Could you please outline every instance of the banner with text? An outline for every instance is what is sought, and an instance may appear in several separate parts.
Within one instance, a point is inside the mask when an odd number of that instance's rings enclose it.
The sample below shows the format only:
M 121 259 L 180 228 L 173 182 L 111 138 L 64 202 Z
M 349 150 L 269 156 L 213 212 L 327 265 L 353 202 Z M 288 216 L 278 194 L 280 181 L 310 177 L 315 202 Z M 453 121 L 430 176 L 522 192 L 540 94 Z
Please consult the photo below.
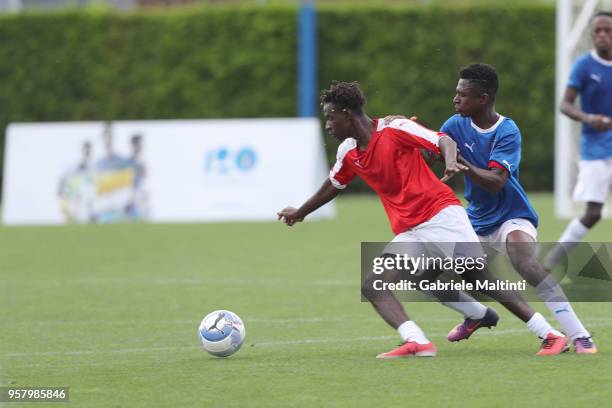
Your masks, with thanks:
M 12 124 L 7 128 L 3 193 L 3 222 L 8 225 L 41 224 L 138 222 L 186 222 L 276 220 L 276 212 L 288 205 L 298 206 L 319 188 L 328 171 L 318 119 L 284 119 L 184 120 Z M 308 218 L 331 218 L 336 214 L 330 202 Z

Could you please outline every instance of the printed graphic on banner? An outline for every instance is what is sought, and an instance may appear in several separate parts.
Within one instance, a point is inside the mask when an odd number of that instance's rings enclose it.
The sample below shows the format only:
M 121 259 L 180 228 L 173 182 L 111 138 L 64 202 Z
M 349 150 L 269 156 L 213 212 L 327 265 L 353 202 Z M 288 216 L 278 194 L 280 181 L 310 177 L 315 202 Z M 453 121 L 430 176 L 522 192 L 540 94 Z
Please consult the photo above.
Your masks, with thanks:
M 61 176 L 58 185 L 58 196 L 64 220 L 70 223 L 112 223 L 126 221 L 144 221 L 148 219 L 147 200 L 147 191 L 145 186 L 146 166 L 141 157 L 143 138 L 141 134 L 135 134 L 130 137 L 130 145 L 131 151 L 129 156 L 123 156 L 115 152 L 111 122 L 104 124 L 103 136 L 104 154 L 99 159 L 94 160 L 92 152 L 92 141 L 86 140 L 82 143 L 80 161 Z

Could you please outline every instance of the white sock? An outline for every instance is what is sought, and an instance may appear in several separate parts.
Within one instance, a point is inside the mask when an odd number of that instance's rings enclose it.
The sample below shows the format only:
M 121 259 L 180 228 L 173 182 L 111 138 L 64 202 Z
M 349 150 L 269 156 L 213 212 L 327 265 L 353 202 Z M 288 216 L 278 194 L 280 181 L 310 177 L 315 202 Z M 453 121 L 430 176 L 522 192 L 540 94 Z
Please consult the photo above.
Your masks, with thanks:
M 552 312 L 567 336 L 571 337 L 572 341 L 581 337 L 591 337 L 590 333 L 585 328 L 577 316 L 570 303 L 566 302 L 545 302 L 548 309 Z
M 541 282 L 536 288 L 539 296 L 544 302 L 547 307 L 553 314 L 567 335 L 573 340 L 580 337 L 590 337 L 590 333 L 585 328 L 577 316 L 559 284 L 556 281 L 554 277 L 549 275 L 546 279 Z
M 484 317 L 487 311 L 487 307 L 483 305 L 467 294 L 463 292 L 459 292 L 457 302 L 441 302 L 443 305 L 463 314 L 465 318 L 472 319 L 480 319 Z
M 528 322 L 526 323 L 529 330 L 533 332 L 537 336 L 543 339 L 545 339 L 550 332 L 558 336 L 563 334 L 552 328 L 552 327 L 541 314 L 536 312 Z
M 551 269 L 555 266 L 574 248 L 575 248 L 588 232 L 590 230 L 581 223 L 579 219 L 575 218 L 570 222 L 561 236 L 558 243 L 553 247 L 544 260 L 544 265 L 547 269 Z
M 413 341 L 420 344 L 426 344 L 430 342 L 425 335 L 418 325 L 412 321 L 408 320 L 400 325 L 397 330 L 401 337 L 403 341 Z
M 586 226 L 585 227 L 577 217 L 569 223 L 561 237 L 560 236 L 559 242 L 563 243 L 572 242 L 580 242 L 588 232 L 590 230 Z

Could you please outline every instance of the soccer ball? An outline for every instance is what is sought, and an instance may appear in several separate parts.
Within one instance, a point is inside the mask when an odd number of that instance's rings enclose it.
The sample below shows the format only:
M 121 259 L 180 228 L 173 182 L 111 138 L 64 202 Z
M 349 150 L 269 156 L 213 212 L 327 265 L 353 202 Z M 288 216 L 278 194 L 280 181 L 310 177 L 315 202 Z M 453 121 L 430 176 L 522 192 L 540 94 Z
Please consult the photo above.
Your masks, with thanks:
M 225 310 L 217 310 L 206 315 L 200 324 L 198 332 L 199 338 L 204 349 L 209 353 L 218 357 L 227 357 L 239 350 L 243 343 L 245 338 L 245 328 L 243 323 L 239 316 L 232 312 Z

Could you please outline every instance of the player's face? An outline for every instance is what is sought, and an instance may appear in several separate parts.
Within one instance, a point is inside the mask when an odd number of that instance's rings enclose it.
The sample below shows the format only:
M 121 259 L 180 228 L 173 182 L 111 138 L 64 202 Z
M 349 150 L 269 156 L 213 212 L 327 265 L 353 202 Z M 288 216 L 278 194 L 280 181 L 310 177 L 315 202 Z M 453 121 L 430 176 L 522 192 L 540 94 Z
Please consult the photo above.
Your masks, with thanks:
M 456 90 L 456 94 L 453 100 L 453 102 L 456 112 L 463 116 L 470 116 L 483 108 L 483 95 L 471 85 L 469 81 L 465 79 L 459 79 Z
M 325 128 L 326 132 L 338 140 L 341 141 L 351 136 L 351 123 L 349 117 L 350 117 L 349 113 L 337 108 L 329 102 L 323 105 L 323 111 L 325 119 Z
M 612 18 L 605 16 L 601 16 L 595 18 L 592 23 L 592 37 L 595 48 L 599 51 L 612 51 Z

